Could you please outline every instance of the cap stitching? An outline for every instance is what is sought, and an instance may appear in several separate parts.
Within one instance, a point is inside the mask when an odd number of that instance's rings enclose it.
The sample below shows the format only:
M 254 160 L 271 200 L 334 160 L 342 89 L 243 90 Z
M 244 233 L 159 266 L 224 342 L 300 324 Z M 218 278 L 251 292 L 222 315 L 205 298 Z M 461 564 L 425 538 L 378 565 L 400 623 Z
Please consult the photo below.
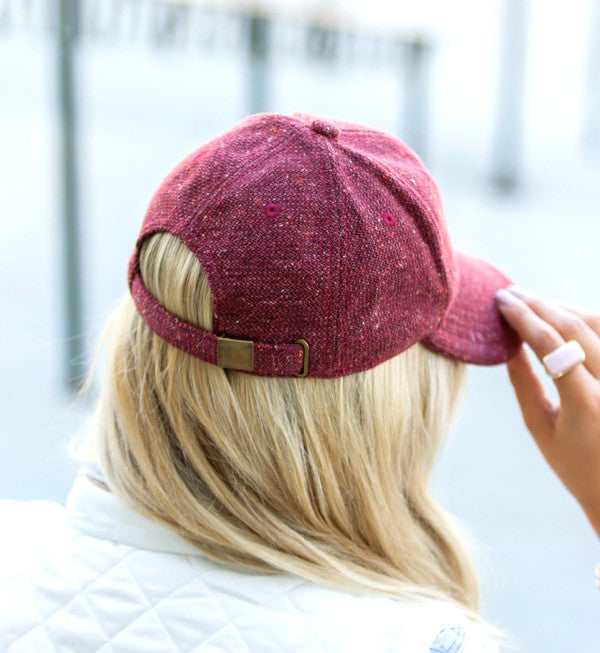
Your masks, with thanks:
M 183 225 L 182 230 L 185 230 L 189 226 L 190 222 L 203 212 L 207 213 L 215 208 L 220 201 L 231 195 L 222 190 L 222 194 L 212 201 L 212 202 L 200 207 L 197 207 L 196 212 L 192 214 L 188 220 Z M 258 167 L 284 145 L 290 142 L 285 139 L 282 139 L 271 148 L 266 151 L 265 156 L 253 161 L 253 166 Z M 238 178 L 247 174 L 247 170 L 245 166 L 241 166 L 235 174 L 235 172 L 227 178 L 227 185 L 237 182 Z
M 170 233 L 178 238 L 190 249 L 205 271 L 213 299 L 212 333 L 222 330 L 218 327 L 219 319 L 215 320 L 215 315 L 219 315 L 217 309 L 218 297 L 214 290 L 208 267 L 193 249 L 193 244 L 187 237 L 189 224 L 202 213 L 207 213 L 214 209 L 216 205 L 226 197 L 227 193 L 223 192 L 220 196 L 204 205 L 197 206 L 195 211 L 190 216 L 188 220 L 183 223 L 174 232 L 172 228 L 172 220 L 167 220 L 168 225 L 161 224 L 154 227 L 142 235 L 138 234 L 133 254 L 133 266 L 128 285 L 130 286 L 136 272 L 141 275 L 139 256 L 142 244 L 146 239 L 157 233 Z M 267 150 L 265 156 L 256 161 L 254 165 L 258 165 L 267 160 L 278 148 L 290 141 L 286 139 L 282 139 L 271 148 Z M 239 171 L 228 178 L 227 184 L 231 183 L 246 172 L 245 167 L 240 167 Z M 217 136 L 206 143 L 202 147 L 222 137 Z M 198 148 L 185 157 L 190 158 Z M 214 259 L 213 255 L 209 255 L 211 263 Z M 290 133 L 294 135 L 293 128 Z
M 379 135 L 381 132 L 377 130 L 365 128 L 363 129 L 358 128 L 356 129 L 344 127 L 339 127 L 340 131 L 341 134 L 341 132 L 350 133 L 362 133 L 374 135 Z
M 338 272 L 337 277 L 338 297 L 343 294 L 341 292 L 345 270 L 342 270 L 342 253 L 346 250 L 345 246 L 347 230 L 345 228 L 342 209 L 339 201 L 342 196 L 341 191 L 342 185 L 335 168 L 333 159 L 336 154 L 334 146 L 338 139 L 328 139 L 323 143 L 323 147 L 327 149 L 326 161 L 331 171 L 331 176 L 337 188 L 338 192 L 334 194 L 334 199 L 338 224 L 338 233 L 342 234 L 341 239 L 339 241 L 340 245 L 337 254 L 337 264 Z M 335 366 L 338 371 L 341 369 L 342 365 L 340 358 L 339 341 L 341 314 L 346 314 L 347 308 L 346 293 L 343 293 L 344 301 L 343 309 L 340 308 L 339 303 L 332 303 L 330 293 L 330 306 L 336 305 L 338 309 L 335 324 L 334 334 L 335 338 Z M 333 290 L 333 282 L 331 285 Z
M 432 239 L 426 238 L 427 234 L 424 227 L 430 220 L 423 208 L 421 202 L 408 186 L 402 187 L 394 181 L 395 172 L 384 164 L 367 157 L 361 153 L 348 147 L 340 142 L 340 146 L 348 154 L 351 159 L 358 160 L 363 166 L 380 168 L 386 173 L 386 177 L 380 180 L 383 185 L 390 187 L 397 194 L 409 199 L 410 203 L 416 208 L 422 221 L 415 221 L 424 241 L 429 243 L 429 240 L 434 240 L 431 244 L 435 249 L 434 263 L 442 282 L 448 286 L 448 279 L 446 273 L 441 264 L 442 255 L 442 251 L 440 239 L 435 229 L 430 230 L 433 235 Z
M 315 148 L 321 151 L 324 164 L 329 167 L 334 183 L 339 187 L 339 182 L 335 173 L 335 169 L 332 158 L 332 153 L 336 139 L 325 138 L 324 139 L 312 137 L 315 133 L 312 129 L 310 123 L 299 120 L 299 129 L 298 133 L 309 138 L 309 148 Z M 338 302 L 333 301 L 334 281 L 336 277 L 332 273 L 329 294 L 329 306 L 336 306 L 337 312 L 334 323 L 335 327 L 333 330 L 334 342 L 332 355 L 334 360 L 334 365 L 339 368 L 339 328 L 341 312 Z M 333 202 L 335 204 L 336 216 L 338 223 L 338 233 L 342 232 L 342 237 L 341 241 L 345 241 L 340 208 L 335 192 Z M 341 255 L 344 249 L 341 245 L 337 253 L 338 283 L 338 291 L 341 286 L 341 280 L 342 272 L 339 270 Z M 327 239 L 329 247 L 329 255 L 332 265 L 334 260 L 333 249 L 331 239 Z
M 180 232 L 174 235 L 178 236 L 194 254 L 202 266 L 206 273 L 213 298 L 213 318 L 212 332 L 215 333 L 223 330 L 219 327 L 221 322 L 220 315 L 220 311 L 217 311 L 217 305 L 219 302 L 219 297 L 213 290 L 207 267 L 197 254 L 191 249 L 192 243 L 188 242 L 187 235 L 189 226 L 192 221 L 197 218 L 200 213 L 207 213 L 213 210 L 229 194 L 222 190 L 222 194 L 212 202 L 197 208 L 196 210 L 178 231 Z M 253 161 L 253 165 L 258 167 L 284 145 L 289 144 L 289 137 L 280 139 L 272 148 L 267 149 L 265 156 Z M 241 166 L 236 174 L 231 175 L 227 180 L 227 185 L 234 183 L 247 172 L 245 166 Z M 207 253 L 213 263 L 214 257 L 211 253 Z

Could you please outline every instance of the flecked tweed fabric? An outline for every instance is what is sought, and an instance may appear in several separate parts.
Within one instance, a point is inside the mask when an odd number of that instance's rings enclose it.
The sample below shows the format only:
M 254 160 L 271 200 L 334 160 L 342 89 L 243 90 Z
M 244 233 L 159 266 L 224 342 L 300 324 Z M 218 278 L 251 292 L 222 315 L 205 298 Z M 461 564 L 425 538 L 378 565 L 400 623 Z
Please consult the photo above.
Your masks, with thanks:
M 151 329 L 171 345 L 216 365 L 218 336 L 253 341 L 254 366 L 249 373 L 271 376 L 295 376 L 303 370 L 304 347 L 294 342 L 301 337 L 309 344 L 308 377 L 339 377 L 372 368 L 419 341 L 440 354 L 474 364 L 495 365 L 514 356 L 522 340 L 504 320 L 495 305 L 494 292 L 513 281 L 487 261 L 453 250 L 437 185 L 417 155 L 397 137 L 364 125 L 297 112 L 290 114 L 254 113 L 188 155 L 170 172 L 151 198 L 128 266 L 128 283 L 139 312 Z M 161 230 L 177 235 L 198 258 L 206 272 L 214 300 L 213 333 L 201 330 L 168 313 L 147 290 L 139 273 L 138 254 L 142 239 Z

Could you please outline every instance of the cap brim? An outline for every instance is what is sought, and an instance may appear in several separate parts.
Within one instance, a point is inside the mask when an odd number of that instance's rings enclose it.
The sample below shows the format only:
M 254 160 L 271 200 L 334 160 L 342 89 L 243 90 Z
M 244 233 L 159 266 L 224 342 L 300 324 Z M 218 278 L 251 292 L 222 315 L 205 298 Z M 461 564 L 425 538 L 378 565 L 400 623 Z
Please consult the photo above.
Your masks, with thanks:
M 518 334 L 505 320 L 496 305 L 495 293 L 498 289 L 511 284 L 512 280 L 494 266 L 482 259 L 454 250 L 459 272 L 458 290 L 443 319 L 436 330 L 421 340 L 424 345 L 441 354 L 469 363 L 483 365 L 494 365 L 502 363 L 513 357 L 520 348 L 522 340 Z

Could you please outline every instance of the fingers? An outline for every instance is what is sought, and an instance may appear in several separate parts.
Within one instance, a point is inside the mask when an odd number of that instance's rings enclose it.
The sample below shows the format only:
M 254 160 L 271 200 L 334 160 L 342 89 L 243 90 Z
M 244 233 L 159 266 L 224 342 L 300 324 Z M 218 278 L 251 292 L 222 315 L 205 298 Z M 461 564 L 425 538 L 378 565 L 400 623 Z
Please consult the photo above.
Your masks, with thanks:
M 550 301 L 552 305 L 559 307 L 576 315 L 581 319 L 600 337 L 600 312 L 595 312 L 589 309 L 575 306 L 561 302 L 555 301 Z M 518 296 L 525 301 L 539 299 L 543 299 L 541 296 L 529 290 L 515 284 L 511 284 L 507 289 Z
M 576 315 L 580 318 L 600 337 L 600 314 L 591 312 L 589 310 L 557 302 L 556 305 Z
M 541 318 L 556 328 L 565 340 L 578 340 L 586 354 L 586 359 L 583 364 L 596 378 L 600 379 L 600 326 L 598 324 L 599 333 L 596 333 L 590 324 L 595 324 L 595 317 L 600 317 L 589 313 L 581 312 L 576 313 L 561 306 L 523 289 L 518 286 L 509 286 L 509 290 L 525 301 L 530 308 Z
M 545 396 L 541 381 L 530 367 L 524 346 L 506 363 L 527 427 L 548 463 L 584 509 L 592 522 L 600 526 L 600 507 L 600 394 L 600 380 L 592 373 L 598 370 L 600 343 L 594 320 L 590 321 L 590 312 L 584 312 L 585 317 L 540 297 L 522 293 L 524 300 L 504 288 L 496 293 L 498 309 L 506 320 L 532 349 L 542 364 L 544 356 L 569 339 L 579 341 L 586 354 L 586 365 L 578 364 L 562 376 L 553 380 L 560 396 L 560 404 L 555 404 Z
M 543 363 L 543 357 L 564 343 L 570 337 L 565 338 L 554 325 L 544 320 L 525 302 L 504 289 L 497 292 L 498 307 L 505 319 L 519 334 L 526 343 L 530 346 L 541 363 Z M 599 383 L 584 365 L 580 364 L 563 376 L 553 380 L 562 400 L 574 405 L 579 404 L 583 398 L 587 398 L 591 384 Z M 554 315 L 549 315 L 549 319 L 554 319 Z M 598 349 L 598 343 L 594 346 Z
M 506 363 L 510 381 L 513 386 L 526 426 L 536 440 L 539 446 L 543 447 L 543 439 L 547 439 L 552 433 L 558 406 L 546 394 L 543 386 L 530 363 L 525 347 L 521 346 L 517 354 Z

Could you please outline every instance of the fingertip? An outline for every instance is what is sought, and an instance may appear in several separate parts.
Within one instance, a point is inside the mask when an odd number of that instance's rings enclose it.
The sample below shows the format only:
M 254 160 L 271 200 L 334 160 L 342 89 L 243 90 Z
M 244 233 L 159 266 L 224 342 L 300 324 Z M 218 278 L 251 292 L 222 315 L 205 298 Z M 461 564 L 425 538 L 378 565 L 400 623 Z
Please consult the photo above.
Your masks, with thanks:
M 504 309 L 512 307 L 516 307 L 524 303 L 517 297 L 504 288 L 501 288 L 496 291 L 495 296 L 497 306 L 501 309 Z

